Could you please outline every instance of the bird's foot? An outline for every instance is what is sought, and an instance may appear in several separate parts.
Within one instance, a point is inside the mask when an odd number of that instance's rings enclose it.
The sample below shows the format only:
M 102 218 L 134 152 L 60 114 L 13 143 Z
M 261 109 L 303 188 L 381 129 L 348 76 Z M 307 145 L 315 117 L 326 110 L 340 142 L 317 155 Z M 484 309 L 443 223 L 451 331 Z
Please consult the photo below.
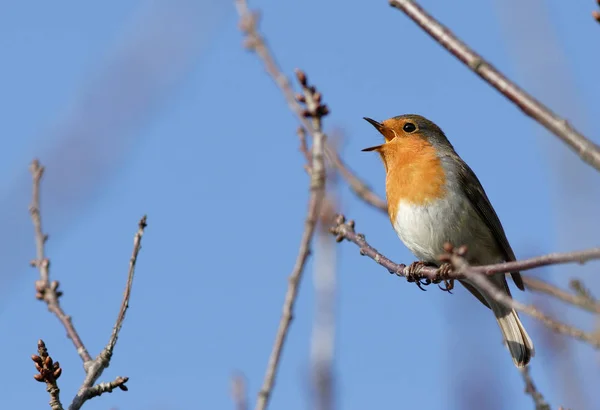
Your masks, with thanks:
M 412 263 L 408 266 L 407 271 L 406 278 L 408 282 L 412 282 L 416 283 L 419 288 L 423 291 L 427 291 L 422 287 L 431 284 L 431 280 L 422 276 L 421 272 L 423 268 L 428 266 L 428 264 L 421 261 L 417 261 Z
M 453 290 L 454 286 L 454 279 L 448 278 L 448 274 L 452 272 L 452 265 L 449 263 L 443 263 L 439 268 L 436 277 L 433 282 L 436 283 L 441 290 L 449 293 Z M 441 284 L 443 281 L 443 285 Z

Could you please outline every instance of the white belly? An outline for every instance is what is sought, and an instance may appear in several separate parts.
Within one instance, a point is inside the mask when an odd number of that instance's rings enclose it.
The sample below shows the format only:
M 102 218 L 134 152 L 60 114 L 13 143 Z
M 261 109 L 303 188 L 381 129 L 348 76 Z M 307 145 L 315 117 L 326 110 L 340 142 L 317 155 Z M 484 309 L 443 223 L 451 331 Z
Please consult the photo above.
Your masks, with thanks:
M 472 263 L 477 264 L 495 263 L 501 260 L 495 241 L 490 231 L 469 202 L 465 199 L 454 197 L 453 200 L 443 199 L 421 206 L 410 205 L 405 202 L 400 202 L 393 226 L 400 238 L 407 247 L 418 259 L 428 262 L 438 262 L 438 258 L 443 252 L 444 243 L 449 242 L 455 246 L 468 245 L 467 259 Z

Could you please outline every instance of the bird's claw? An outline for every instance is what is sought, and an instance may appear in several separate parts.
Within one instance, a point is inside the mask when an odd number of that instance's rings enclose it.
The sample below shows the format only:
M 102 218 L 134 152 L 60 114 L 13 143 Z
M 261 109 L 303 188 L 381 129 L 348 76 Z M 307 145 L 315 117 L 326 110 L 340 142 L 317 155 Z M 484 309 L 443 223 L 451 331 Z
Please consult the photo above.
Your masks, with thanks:
M 448 278 L 448 274 L 452 272 L 452 265 L 448 263 L 443 263 L 439 268 L 436 277 L 434 281 L 438 286 L 441 290 L 449 293 L 453 290 L 454 286 L 454 279 Z M 441 284 L 443 281 L 443 285 Z
M 406 278 L 408 282 L 413 282 L 423 291 L 427 291 L 422 287 L 431 284 L 431 280 L 427 278 L 423 278 L 421 274 L 422 268 L 428 266 L 423 262 L 417 261 L 412 263 L 408 266 L 407 271 Z

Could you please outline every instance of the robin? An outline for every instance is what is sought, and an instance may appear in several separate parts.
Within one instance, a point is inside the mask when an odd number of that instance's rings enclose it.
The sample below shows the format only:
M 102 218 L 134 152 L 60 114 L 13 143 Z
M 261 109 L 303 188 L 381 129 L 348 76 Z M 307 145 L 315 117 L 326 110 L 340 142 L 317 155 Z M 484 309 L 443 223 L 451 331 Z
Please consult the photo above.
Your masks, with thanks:
M 401 115 L 386 120 L 381 123 L 365 117 L 385 138 L 384 144 L 362 150 L 378 152 L 384 164 L 386 172 L 386 191 L 389 218 L 398 236 L 407 247 L 421 262 L 439 266 L 438 258 L 444 251 L 443 246 L 447 241 L 456 246 L 467 245 L 467 261 L 473 265 L 483 265 L 515 260 L 515 256 L 507 239 L 501 223 L 476 175 L 455 151 L 442 130 L 434 123 L 419 115 Z M 520 368 L 528 364 L 534 353 L 534 347 L 516 311 L 501 304 L 468 280 L 460 280 L 461 284 L 494 313 L 515 365 Z M 488 277 L 498 288 L 511 295 L 504 273 Z M 511 276 L 519 289 L 524 290 L 523 282 L 519 272 L 511 272 Z

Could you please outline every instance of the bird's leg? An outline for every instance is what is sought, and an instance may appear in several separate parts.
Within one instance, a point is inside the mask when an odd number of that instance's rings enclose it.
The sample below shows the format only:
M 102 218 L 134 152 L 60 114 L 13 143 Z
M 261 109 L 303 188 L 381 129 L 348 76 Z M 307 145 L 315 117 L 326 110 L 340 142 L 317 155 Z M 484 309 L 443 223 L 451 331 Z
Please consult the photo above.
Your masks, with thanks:
M 431 284 L 431 280 L 422 276 L 421 271 L 424 267 L 430 266 L 434 266 L 434 265 L 421 261 L 417 261 L 412 263 L 408 266 L 407 271 L 406 277 L 408 282 L 415 282 L 419 288 L 423 291 L 425 291 L 424 286 Z

